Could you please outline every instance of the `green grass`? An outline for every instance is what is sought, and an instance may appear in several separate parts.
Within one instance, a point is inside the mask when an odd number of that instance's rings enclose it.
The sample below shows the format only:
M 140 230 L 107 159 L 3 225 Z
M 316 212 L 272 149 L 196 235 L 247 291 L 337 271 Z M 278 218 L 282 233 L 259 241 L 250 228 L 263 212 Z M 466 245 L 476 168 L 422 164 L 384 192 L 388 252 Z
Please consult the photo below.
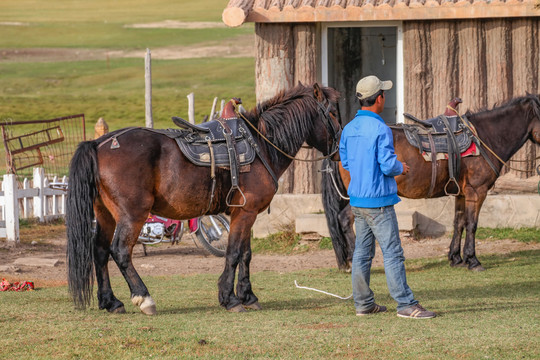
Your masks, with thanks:
M 129 303 L 129 291 L 123 279 L 113 278 L 112 284 L 116 294 L 126 305 L 127 315 L 114 315 L 98 310 L 95 304 L 86 311 L 74 310 L 65 287 L 43 288 L 36 284 L 38 291 L 19 293 L 0 293 L 0 318 L 2 358 L 35 359 L 69 359 L 73 358 L 134 359 L 152 358 L 167 359 L 244 359 L 248 358 L 301 359 L 349 358 L 354 359 L 535 359 L 540 358 L 538 298 L 540 267 L 540 250 L 485 257 L 482 262 L 488 270 L 479 274 L 460 268 L 450 268 L 444 258 L 407 261 L 408 281 L 416 296 L 426 307 L 437 312 L 440 316 L 432 320 L 416 320 L 402 319 L 395 316 L 395 304 L 388 294 L 383 268 L 373 269 L 372 284 L 378 303 L 389 306 L 387 313 L 361 318 L 356 317 L 352 300 L 342 300 L 294 287 L 294 279 L 302 286 L 314 287 L 344 296 L 350 295 L 350 275 L 329 269 L 290 273 L 262 272 L 252 274 L 253 288 L 265 310 L 241 314 L 228 313 L 219 307 L 217 299 L 217 275 L 145 277 L 145 281 L 158 307 L 158 316 L 145 317 Z
M 145 126 L 144 59 L 140 59 L 112 59 L 108 61 L 86 61 L 66 63 L 0 63 L 0 73 L 5 74 L 0 85 L 0 121 L 19 121 L 39 119 L 49 119 L 74 114 L 84 113 L 87 121 L 87 133 L 93 134 L 93 128 L 98 118 L 103 117 L 108 124 L 110 131 L 129 126 Z M 213 58 L 199 59 L 171 60 L 152 60 L 152 101 L 154 124 L 156 128 L 172 127 L 171 116 L 180 116 L 187 119 L 188 105 L 187 95 L 192 92 L 195 94 L 195 117 L 199 121 L 210 112 L 214 97 L 227 100 L 233 97 L 241 97 L 247 109 L 255 106 L 254 77 L 254 58 L 231 59 Z
M 228 0 L 185 0 L 181 1 L 161 0 L 108 0 L 84 1 L 80 0 L 20 1 L 2 1 L 0 27 L 0 122 L 47 119 L 85 113 L 87 137 L 93 137 L 95 122 L 102 116 L 112 131 L 126 126 L 145 126 L 145 99 L 144 56 L 146 48 L 155 49 L 161 47 L 217 44 L 224 41 L 240 41 L 239 35 L 253 34 L 253 23 L 237 28 L 184 29 L 151 29 L 131 28 L 132 24 L 158 22 L 166 20 L 221 23 L 221 14 Z M 224 101 L 236 96 L 242 98 L 245 107 L 249 109 L 255 106 L 255 58 L 237 58 L 233 59 L 211 57 L 179 60 L 152 60 L 152 103 L 155 128 L 173 127 L 171 116 L 188 117 L 188 94 L 195 93 L 195 118 L 198 123 L 210 112 L 214 97 Z M 140 58 L 104 58 L 99 60 L 46 62 L 40 61 L 2 61 L 2 50 L 42 48 L 99 49 L 140 51 Z M 23 26 L 7 25 L 7 23 L 22 22 Z M 5 157 L 2 148 L 0 157 Z
M 540 228 L 522 228 L 518 229 L 510 228 L 478 228 L 476 234 L 476 239 L 488 240 L 493 239 L 512 239 L 527 243 L 531 242 L 536 243 L 540 242 Z

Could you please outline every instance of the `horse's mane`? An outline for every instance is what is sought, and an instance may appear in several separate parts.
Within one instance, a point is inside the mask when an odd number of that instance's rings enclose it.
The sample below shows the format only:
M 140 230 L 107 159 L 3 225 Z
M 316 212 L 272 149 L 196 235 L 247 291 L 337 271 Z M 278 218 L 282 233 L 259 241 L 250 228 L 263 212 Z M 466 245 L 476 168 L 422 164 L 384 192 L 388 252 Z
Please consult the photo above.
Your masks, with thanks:
M 305 86 L 301 84 L 290 89 L 281 91 L 274 97 L 259 104 L 251 111 L 245 114 L 245 117 L 271 142 L 287 154 L 293 155 L 297 152 L 313 126 L 312 118 L 318 116 L 317 112 L 319 108 L 316 100 L 313 95 L 313 86 Z M 321 88 L 325 97 L 330 101 L 336 103 L 340 94 L 333 88 Z M 275 162 L 279 160 L 280 153 L 273 146 L 267 146 L 268 152 L 272 162 Z
M 495 111 L 504 111 L 510 108 L 517 106 L 530 104 L 529 112 L 528 117 L 535 117 L 540 119 L 540 99 L 539 95 L 528 94 L 524 96 L 517 97 L 495 104 L 491 109 L 486 107 L 474 112 L 467 110 L 465 114 L 467 116 L 481 116 L 487 113 Z

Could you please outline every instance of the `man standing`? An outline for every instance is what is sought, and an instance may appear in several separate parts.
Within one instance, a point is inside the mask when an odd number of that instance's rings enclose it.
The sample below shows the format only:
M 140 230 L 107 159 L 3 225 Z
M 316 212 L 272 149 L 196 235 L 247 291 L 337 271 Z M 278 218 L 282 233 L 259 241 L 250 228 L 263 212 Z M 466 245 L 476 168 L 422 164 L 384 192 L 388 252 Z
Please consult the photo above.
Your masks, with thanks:
M 352 281 L 353 295 L 357 315 L 361 316 L 386 311 L 387 307 L 375 304 L 374 295 L 369 286 L 372 261 L 375 254 L 375 238 L 379 242 L 383 255 L 388 288 L 390 294 L 398 304 L 397 315 L 401 317 L 422 319 L 433 318 L 436 314 L 423 308 L 414 297 L 407 283 L 404 262 L 404 258 L 394 206 L 400 200 L 397 194 L 397 186 L 394 176 L 408 174 L 409 166 L 398 161 L 394 149 L 392 132 L 379 115 L 383 111 L 385 103 L 384 91 L 392 89 L 392 81 L 380 81 L 376 76 L 368 76 L 358 81 L 356 94 L 360 101 L 361 108 L 353 120 L 343 128 L 340 144 L 340 155 L 343 167 L 350 172 L 351 180 L 348 189 L 352 210 L 355 217 L 356 241 L 352 262 Z

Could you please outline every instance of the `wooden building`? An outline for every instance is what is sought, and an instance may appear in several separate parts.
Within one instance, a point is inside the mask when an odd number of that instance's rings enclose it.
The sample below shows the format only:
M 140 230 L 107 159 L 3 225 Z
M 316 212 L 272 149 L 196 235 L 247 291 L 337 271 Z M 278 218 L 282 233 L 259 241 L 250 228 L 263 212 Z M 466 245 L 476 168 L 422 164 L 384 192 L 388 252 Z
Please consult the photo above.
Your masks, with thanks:
M 386 108 L 383 118 L 390 123 L 402 122 L 404 111 L 423 119 L 443 113 L 448 100 L 456 96 L 462 97 L 461 112 L 489 107 L 508 99 L 528 93 L 540 94 L 540 0 L 231 0 L 223 13 L 223 20 L 229 27 L 239 26 L 245 22 L 255 22 L 256 70 L 256 92 L 258 101 L 271 97 L 278 91 L 302 83 L 320 82 L 338 89 L 342 95 L 340 107 L 342 117 L 346 122 L 352 118 L 358 106 L 354 95 L 356 82 L 365 75 L 374 74 L 394 81 L 394 90 L 387 93 Z M 290 170 L 281 180 L 282 192 L 293 193 L 318 193 L 320 184 L 317 173 L 320 166 L 295 162 Z M 525 163 L 511 162 L 513 166 L 524 169 L 528 173 L 515 173 L 520 177 L 529 177 L 535 174 L 537 146 L 528 143 L 514 158 L 530 160 Z M 312 152 L 306 151 L 308 156 L 315 156 Z

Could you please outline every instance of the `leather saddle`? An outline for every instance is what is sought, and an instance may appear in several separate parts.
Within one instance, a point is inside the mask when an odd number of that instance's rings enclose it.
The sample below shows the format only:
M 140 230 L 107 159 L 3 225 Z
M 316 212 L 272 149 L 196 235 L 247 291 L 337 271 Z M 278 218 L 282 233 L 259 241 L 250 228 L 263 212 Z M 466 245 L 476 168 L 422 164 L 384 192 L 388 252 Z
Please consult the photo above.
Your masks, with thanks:
M 404 113 L 406 117 L 421 125 L 409 124 L 403 124 L 403 128 L 408 141 L 411 145 L 417 147 L 422 152 L 448 153 L 454 150 L 462 153 L 470 147 L 472 142 L 472 135 L 459 116 L 452 116 L 448 117 L 444 115 L 440 115 L 434 118 L 426 120 L 420 120 L 409 114 Z M 435 148 L 433 150 L 429 137 L 431 136 Z M 452 138 L 455 138 L 455 147 L 454 144 Z
M 243 120 L 238 118 L 234 110 L 234 106 L 240 103 L 240 99 L 233 99 L 225 105 L 220 119 L 213 120 L 197 125 L 191 123 L 179 117 L 173 117 L 173 122 L 183 129 L 168 129 L 178 134 L 174 137 L 182 152 L 190 161 L 199 166 L 207 166 L 230 167 L 230 153 L 233 152 L 238 160 L 238 166 L 250 165 L 254 160 L 256 153 L 251 145 L 250 138 L 252 138 L 250 131 Z

